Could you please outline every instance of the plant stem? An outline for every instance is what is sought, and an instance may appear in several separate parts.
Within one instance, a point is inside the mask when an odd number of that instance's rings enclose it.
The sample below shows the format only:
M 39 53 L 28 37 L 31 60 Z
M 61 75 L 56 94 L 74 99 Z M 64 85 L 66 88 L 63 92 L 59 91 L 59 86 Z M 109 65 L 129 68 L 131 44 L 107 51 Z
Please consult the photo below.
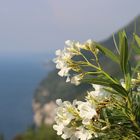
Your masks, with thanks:
M 104 72 L 98 62 L 98 60 L 96 56 L 96 62 L 98 63 L 98 67 L 89 62 L 89 61 L 81 52 L 81 55 L 85 60 L 86 61 L 88 66 L 92 67 L 103 74 L 114 83 L 117 84 L 118 84 L 111 76 L 110 78 L 110 74 L 109 76 L 105 71 Z
M 109 76 L 106 72 L 102 71 L 103 74 L 114 83 L 117 84 L 118 84 L 113 78 Z
M 140 128 L 136 121 L 137 120 L 131 120 L 133 124 L 137 129 L 140 133 Z
M 137 127 L 137 129 L 140 133 L 140 129 L 139 125 L 138 125 L 134 114 L 133 113 L 131 100 L 130 102 L 129 97 L 127 97 L 126 100 L 128 104 L 128 108 L 131 112 L 132 113 L 127 115 L 129 116 L 131 122 L 132 122 L 135 127 L 136 129 Z

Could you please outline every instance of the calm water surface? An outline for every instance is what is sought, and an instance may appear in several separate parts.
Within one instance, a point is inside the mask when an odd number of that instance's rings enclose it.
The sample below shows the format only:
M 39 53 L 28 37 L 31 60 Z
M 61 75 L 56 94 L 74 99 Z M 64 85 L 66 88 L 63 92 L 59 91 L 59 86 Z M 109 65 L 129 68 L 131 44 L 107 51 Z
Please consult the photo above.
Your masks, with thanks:
M 31 106 L 33 94 L 37 86 L 43 77 L 47 75 L 47 71 L 43 66 L 41 57 L 36 58 L 36 56 L 26 58 L 20 57 L 6 57 L 2 56 L 1 58 L 0 56 L 0 133 L 4 133 L 6 140 L 11 140 L 16 133 L 24 132 L 24 131 L 32 122 L 32 106 Z

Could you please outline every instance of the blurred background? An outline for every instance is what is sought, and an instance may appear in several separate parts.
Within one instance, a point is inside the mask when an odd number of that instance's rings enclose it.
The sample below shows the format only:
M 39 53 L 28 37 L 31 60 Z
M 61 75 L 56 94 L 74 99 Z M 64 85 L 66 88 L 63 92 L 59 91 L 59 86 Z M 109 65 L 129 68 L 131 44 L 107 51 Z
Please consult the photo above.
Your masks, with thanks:
M 73 0 L 69 1 L 63 0 L 58 1 L 54 0 L 0 0 L 0 140 L 46 140 L 55 140 L 59 139 L 51 128 L 53 121 L 53 112 L 49 111 L 52 110 L 56 107 L 54 100 L 60 98 L 70 100 L 77 98 L 81 98 L 87 89 L 91 87 L 87 85 L 81 85 L 77 87 L 65 83 L 64 79 L 57 76 L 57 72 L 54 65 L 51 60 L 54 57 L 55 49 L 63 49 L 65 40 L 77 40 L 82 42 L 91 39 L 101 42 L 111 49 L 113 49 L 112 40 L 112 34 L 115 33 L 122 28 L 125 28 L 128 34 L 128 38 L 132 39 L 130 35 L 134 30 L 134 21 L 137 21 L 137 32 L 140 33 L 140 1 L 138 0 L 103 0 L 87 0 L 89 1 Z M 111 64 L 106 67 L 109 69 Z M 113 69 L 109 71 L 113 73 Z

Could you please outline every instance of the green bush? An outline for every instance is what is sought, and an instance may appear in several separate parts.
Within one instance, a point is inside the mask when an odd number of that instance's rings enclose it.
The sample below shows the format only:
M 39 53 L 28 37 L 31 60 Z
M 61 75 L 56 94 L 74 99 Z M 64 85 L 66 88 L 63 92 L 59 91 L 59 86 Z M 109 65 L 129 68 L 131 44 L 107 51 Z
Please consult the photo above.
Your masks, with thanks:
M 62 140 L 59 136 L 58 137 L 56 133 L 53 129 L 52 126 L 50 126 L 42 125 L 41 127 L 37 128 L 29 128 L 24 134 L 20 134 L 16 136 L 13 140 Z

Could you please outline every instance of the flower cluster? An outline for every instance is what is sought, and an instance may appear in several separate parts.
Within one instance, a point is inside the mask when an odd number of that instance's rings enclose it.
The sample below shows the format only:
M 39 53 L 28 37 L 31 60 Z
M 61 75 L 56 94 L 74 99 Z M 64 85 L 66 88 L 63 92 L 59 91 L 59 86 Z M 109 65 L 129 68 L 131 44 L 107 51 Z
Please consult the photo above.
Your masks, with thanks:
M 101 119 L 97 111 L 101 107 L 97 106 L 106 99 L 107 99 L 109 95 L 104 91 L 102 86 L 97 85 L 93 84 L 94 90 L 90 92 L 89 91 L 85 102 L 81 101 L 74 100 L 72 104 L 68 101 L 61 102 L 63 101 L 61 99 L 57 99 L 56 102 L 58 106 L 58 107 L 56 110 L 56 115 L 55 119 L 56 123 L 53 127 L 57 132 L 58 135 L 62 135 L 62 138 L 65 139 L 69 138 L 72 140 L 87 140 L 92 138 L 93 137 L 98 137 L 98 135 L 96 131 L 100 129 L 100 130 L 106 127 L 106 126 L 101 124 L 99 120 L 100 119 L 101 121 Z M 99 98 L 100 100 L 100 101 L 98 100 Z
M 65 43 L 67 47 L 62 50 L 58 50 L 56 51 L 56 55 L 57 57 L 53 60 L 56 64 L 56 68 L 60 70 L 58 73 L 59 76 L 63 77 L 67 77 L 66 80 L 66 82 L 70 82 L 76 85 L 78 85 L 80 84 L 80 80 L 84 77 L 84 72 L 81 67 L 79 63 L 78 62 L 73 60 L 73 57 L 76 56 L 81 56 L 85 59 L 84 55 L 82 54 L 81 50 L 92 51 L 94 55 L 96 55 L 98 54 L 98 50 L 95 46 L 93 41 L 89 40 L 86 42 L 82 44 L 81 44 L 78 42 L 67 40 Z M 85 61 L 83 61 L 83 63 L 85 66 L 87 62 L 87 58 L 85 63 Z M 75 72 L 77 73 L 71 74 L 70 74 L 70 71 Z
M 89 84 L 92 84 L 93 88 L 92 90 L 87 92 L 87 96 L 85 97 L 85 101 L 80 101 L 74 100 L 72 104 L 68 101 L 62 102 L 60 98 L 57 102 L 58 107 L 56 110 L 56 115 L 55 120 L 56 124 L 52 127 L 58 132 L 56 133 L 64 139 L 77 140 L 87 140 L 98 137 L 100 139 L 140 139 L 140 74 L 140 63 L 136 62 L 136 66 L 131 67 L 131 57 L 127 57 L 132 54 L 134 54 L 129 52 L 129 48 L 138 47 L 133 51 L 139 50 L 138 52 L 140 55 L 140 37 L 134 34 L 133 43 L 128 43 L 125 31 L 121 31 L 118 38 L 119 50 L 116 42 L 115 45 L 117 50 L 117 54 L 113 52 L 99 44 L 90 40 L 82 44 L 78 42 L 72 41 L 66 41 L 67 48 L 64 48 L 64 50 L 57 50 L 56 52 L 57 58 L 53 59 L 56 64 L 56 68 L 60 70 L 58 74 L 63 77 L 67 77 L 66 82 L 70 82 L 78 86 L 81 82 L 85 82 Z M 109 73 L 104 70 L 105 69 L 100 61 L 98 53 L 103 55 L 116 64 L 114 66 L 121 70 L 119 75 L 115 77 Z M 128 47 L 129 44 L 134 46 Z M 117 77 L 121 76 L 121 80 Z

